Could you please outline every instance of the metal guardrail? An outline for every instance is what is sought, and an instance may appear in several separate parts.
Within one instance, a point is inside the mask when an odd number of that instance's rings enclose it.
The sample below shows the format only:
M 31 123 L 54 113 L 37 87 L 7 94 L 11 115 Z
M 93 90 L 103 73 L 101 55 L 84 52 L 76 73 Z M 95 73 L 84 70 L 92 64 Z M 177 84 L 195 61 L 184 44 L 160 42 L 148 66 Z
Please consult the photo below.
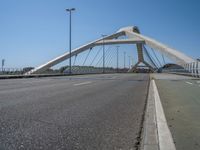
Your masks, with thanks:
M 184 69 L 163 69 L 162 72 L 169 73 L 175 73 L 185 75 L 191 76 L 195 77 L 200 78 L 200 61 L 196 61 L 196 62 L 189 63 L 184 65 Z
M 23 68 L 0 68 L 0 79 L 9 78 L 14 78 L 35 77 L 52 76 L 58 76 L 69 75 L 69 70 L 67 69 L 64 71 L 62 71 L 58 69 L 53 70 L 49 70 L 39 74 L 26 74 L 27 71 Z M 97 67 L 81 66 L 73 66 L 72 69 L 72 75 L 89 74 L 101 74 L 103 70 L 101 67 Z M 105 69 L 105 73 L 121 73 L 128 72 L 128 68 L 119 68 L 119 69 L 108 67 L 106 68 Z
M 23 68 L 0 68 L 0 75 L 20 75 L 24 73 L 24 72 Z

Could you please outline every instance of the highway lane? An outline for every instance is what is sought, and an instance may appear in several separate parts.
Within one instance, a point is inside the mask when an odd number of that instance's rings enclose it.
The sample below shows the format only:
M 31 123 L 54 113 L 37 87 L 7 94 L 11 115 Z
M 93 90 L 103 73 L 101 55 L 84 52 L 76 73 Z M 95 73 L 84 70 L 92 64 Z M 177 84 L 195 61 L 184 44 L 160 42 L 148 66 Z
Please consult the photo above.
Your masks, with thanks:
M 104 75 L 90 75 L 66 77 L 52 77 L 44 78 L 22 79 L 0 80 L 0 149 L 69 149 L 67 150 L 76 149 L 136 149 L 135 144 L 136 144 L 142 118 L 148 86 L 148 74 L 106 74 Z
M 156 82 L 160 96 L 163 107 L 167 121 L 169 127 L 177 150 L 189 150 L 187 149 L 195 150 L 199 150 L 200 148 L 200 121 L 199 117 L 200 111 L 200 80 L 196 78 L 189 77 L 176 75 L 163 74 L 161 75 L 155 75 L 153 76 L 157 79 Z

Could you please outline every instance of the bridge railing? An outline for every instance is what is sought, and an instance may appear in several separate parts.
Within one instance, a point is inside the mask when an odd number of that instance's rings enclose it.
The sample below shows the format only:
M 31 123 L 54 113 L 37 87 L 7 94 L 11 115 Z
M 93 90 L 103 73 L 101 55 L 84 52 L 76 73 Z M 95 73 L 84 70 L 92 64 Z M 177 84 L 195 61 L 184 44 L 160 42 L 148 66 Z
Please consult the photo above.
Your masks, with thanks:
M 196 77 L 200 77 L 200 61 L 195 61 L 197 62 L 193 62 L 185 65 L 185 69 L 193 76 Z
M 185 64 L 183 69 L 163 69 L 162 72 L 169 73 L 173 73 L 185 75 L 191 76 L 195 77 L 200 78 L 200 61 L 196 61 L 191 63 Z
M 0 68 L 0 75 L 22 75 L 24 72 L 23 68 Z
M 72 70 L 71 70 L 72 72 L 70 73 L 75 74 L 98 74 L 103 72 L 103 68 L 102 67 L 98 67 L 84 66 L 72 66 Z M 128 72 L 128 68 L 120 68 L 116 69 L 118 68 L 109 67 L 105 67 L 104 71 L 106 72 L 104 73 L 123 73 Z M 67 74 L 68 72 L 69 74 L 69 68 L 67 68 L 63 73 Z

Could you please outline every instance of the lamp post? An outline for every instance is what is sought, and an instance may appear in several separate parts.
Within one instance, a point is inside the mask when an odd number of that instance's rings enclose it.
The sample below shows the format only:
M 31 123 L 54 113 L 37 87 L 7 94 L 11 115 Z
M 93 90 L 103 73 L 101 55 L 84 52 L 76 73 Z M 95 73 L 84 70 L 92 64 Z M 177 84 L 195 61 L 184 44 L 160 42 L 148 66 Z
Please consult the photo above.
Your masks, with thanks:
M 132 56 L 132 67 L 134 64 L 134 58 Z
M 118 55 L 119 51 L 118 53 L 119 49 L 120 46 L 116 46 L 117 50 L 117 72 L 118 74 L 119 63 L 119 59 Z
M 129 56 L 129 70 L 131 67 L 131 56 Z
M 108 35 L 102 35 L 104 34 L 101 35 L 103 39 L 102 38 L 103 42 L 103 73 L 105 73 L 105 50 L 104 37 Z
M 4 71 L 5 59 L 2 59 L 2 74 Z
M 69 61 L 69 66 L 70 68 L 69 71 L 70 76 L 72 72 L 71 71 L 71 15 L 72 11 L 75 11 L 75 8 L 70 8 L 65 10 L 68 12 L 69 12 L 69 52 L 70 56 Z
M 124 70 L 126 66 L 126 52 L 124 52 Z

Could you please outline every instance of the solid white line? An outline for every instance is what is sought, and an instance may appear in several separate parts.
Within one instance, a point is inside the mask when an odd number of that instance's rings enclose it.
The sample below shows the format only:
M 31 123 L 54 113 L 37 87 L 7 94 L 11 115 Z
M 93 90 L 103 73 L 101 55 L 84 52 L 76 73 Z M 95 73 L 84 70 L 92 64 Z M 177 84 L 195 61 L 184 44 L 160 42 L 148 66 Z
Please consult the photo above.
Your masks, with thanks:
M 176 150 L 171 133 L 167 124 L 167 123 L 163 109 L 160 98 L 157 87 L 154 80 L 152 80 L 153 87 L 154 91 L 155 100 L 156 114 L 156 119 L 157 123 L 158 133 L 159 144 L 160 150 Z
M 192 85 L 194 83 L 188 82 L 186 81 L 185 83 Z
M 92 83 L 91 81 L 87 81 L 89 82 L 85 82 L 74 84 L 74 86 L 84 85 Z

